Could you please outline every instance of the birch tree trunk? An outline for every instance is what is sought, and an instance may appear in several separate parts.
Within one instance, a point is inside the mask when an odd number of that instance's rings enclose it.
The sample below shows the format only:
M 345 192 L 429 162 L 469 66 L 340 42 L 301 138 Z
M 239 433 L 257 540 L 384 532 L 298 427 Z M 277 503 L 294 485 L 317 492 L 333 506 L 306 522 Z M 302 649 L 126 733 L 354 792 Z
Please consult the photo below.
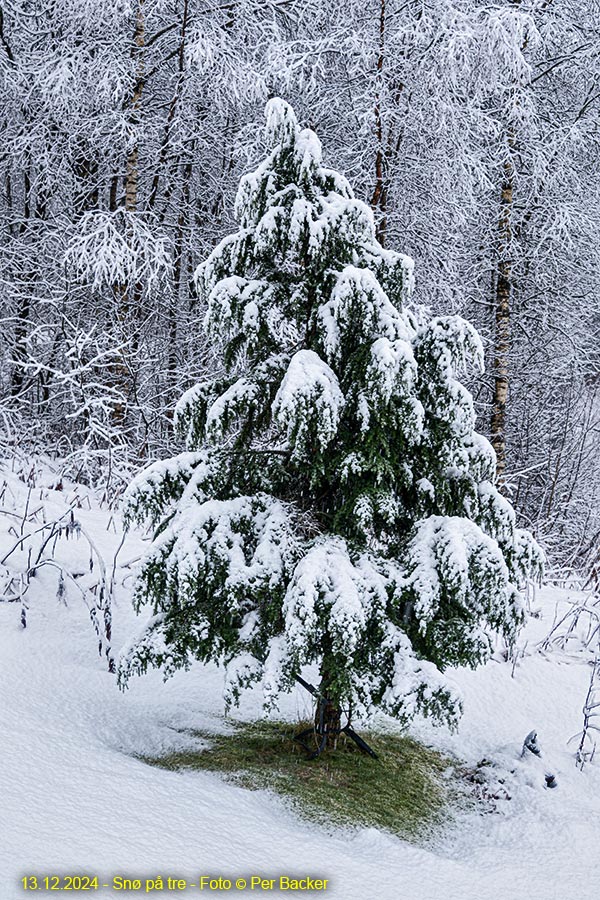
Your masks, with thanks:
M 497 481 L 501 488 L 504 482 L 506 469 L 506 440 L 507 408 L 509 384 L 509 362 L 511 331 L 511 310 L 512 268 L 511 254 L 513 194 L 514 188 L 514 169 L 512 161 L 508 160 L 504 166 L 504 174 L 501 191 L 499 222 L 498 267 L 495 290 L 494 380 L 491 425 L 491 442 L 497 456 Z
M 126 216 L 126 240 L 131 247 L 132 241 L 132 226 L 129 217 L 135 215 L 138 205 L 139 153 L 139 137 L 138 130 L 141 104 L 145 80 L 145 33 L 144 0 L 138 0 L 135 19 L 134 42 L 132 53 L 135 63 L 135 83 L 130 102 L 129 115 L 129 123 L 132 130 L 132 140 L 127 152 L 124 183 L 124 204 Z M 117 303 L 117 317 L 121 340 L 135 340 L 136 322 L 139 312 L 138 307 L 141 301 L 141 289 L 139 284 L 123 282 L 115 285 L 115 295 Z M 116 427 L 123 428 L 126 422 L 128 401 L 132 393 L 132 377 L 131 366 L 121 350 L 120 357 L 113 369 L 115 384 L 120 396 L 114 404 L 112 419 Z

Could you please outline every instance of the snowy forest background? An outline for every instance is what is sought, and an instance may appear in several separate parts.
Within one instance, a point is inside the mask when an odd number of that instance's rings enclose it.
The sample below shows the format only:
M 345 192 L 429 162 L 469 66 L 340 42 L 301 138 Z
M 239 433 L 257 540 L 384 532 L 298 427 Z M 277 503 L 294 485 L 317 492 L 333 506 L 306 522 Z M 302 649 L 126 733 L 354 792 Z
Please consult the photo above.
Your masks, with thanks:
M 279 95 L 293 104 L 300 122 L 319 132 L 327 162 L 345 174 L 358 196 L 372 206 L 381 243 L 415 258 L 416 300 L 436 314 L 459 313 L 476 325 L 485 343 L 486 373 L 472 381 L 479 428 L 495 446 L 502 488 L 548 552 L 551 570 L 577 574 L 582 585 L 595 583 L 600 543 L 600 447 L 598 389 L 600 374 L 600 5 L 594 0 L 506 0 L 491 5 L 467 0 L 238 0 L 223 3 L 188 0 L 5 0 L 0 4 L 1 140 L 0 165 L 0 438 L 2 455 L 40 453 L 61 458 L 69 476 L 119 494 L 138 465 L 179 450 L 172 428 L 172 408 L 184 390 L 220 365 L 200 328 L 205 312 L 194 290 L 192 272 L 232 226 L 233 197 L 241 174 L 263 157 L 263 112 L 266 99 Z

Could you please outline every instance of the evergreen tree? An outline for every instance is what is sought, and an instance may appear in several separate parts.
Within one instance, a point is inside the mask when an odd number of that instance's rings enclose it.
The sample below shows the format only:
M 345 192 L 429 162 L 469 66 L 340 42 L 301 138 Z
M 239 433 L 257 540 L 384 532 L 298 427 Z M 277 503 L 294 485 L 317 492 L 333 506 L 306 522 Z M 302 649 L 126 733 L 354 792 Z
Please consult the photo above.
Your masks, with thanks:
M 187 452 L 149 467 L 130 486 L 125 499 L 128 521 L 150 519 L 157 531 L 137 581 L 134 600 L 138 609 L 149 600 L 155 613 L 143 633 L 121 657 L 120 682 L 150 666 L 162 666 L 166 677 L 195 659 L 226 662 L 226 701 L 236 703 L 242 689 L 260 680 L 268 710 L 308 663 L 320 666 L 320 691 L 331 700 L 334 721 L 341 708 L 367 714 L 377 708 L 406 721 L 418 711 L 456 722 L 461 700 L 441 672 L 450 664 L 478 665 L 489 656 L 494 632 L 512 641 L 524 617 L 518 583 L 541 570 L 542 554 L 530 534 L 516 528 L 514 510 L 495 488 L 495 456 L 489 442 L 476 433 L 472 397 L 456 378 L 469 363 L 482 366 L 483 351 L 476 331 L 459 317 L 429 318 L 411 306 L 412 264 L 409 258 L 383 248 L 376 240 L 372 213 L 338 173 L 321 165 L 321 146 L 314 132 L 300 129 L 291 106 L 276 98 L 267 104 L 267 132 L 272 150 L 259 168 L 241 179 L 235 207 L 239 230 L 223 240 L 196 272 L 197 291 L 207 304 L 206 328 L 218 347 L 223 371 L 190 389 L 177 405 L 176 422 L 186 440 Z

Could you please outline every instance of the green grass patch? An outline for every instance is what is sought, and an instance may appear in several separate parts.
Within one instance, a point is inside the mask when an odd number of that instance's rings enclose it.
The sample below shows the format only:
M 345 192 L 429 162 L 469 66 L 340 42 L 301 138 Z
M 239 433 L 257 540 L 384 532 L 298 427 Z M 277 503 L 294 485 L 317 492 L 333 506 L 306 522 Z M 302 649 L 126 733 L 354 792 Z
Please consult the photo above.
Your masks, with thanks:
M 179 752 L 157 758 L 145 758 L 146 763 L 173 770 L 202 770 L 221 773 L 228 779 L 250 789 L 269 789 L 289 799 L 299 814 L 325 824 L 372 826 L 387 830 L 410 840 L 421 840 L 449 819 L 453 805 L 461 792 L 458 775 L 452 775 L 456 762 L 406 736 L 373 732 L 365 736 L 380 758 L 374 759 L 360 752 L 353 742 L 341 736 L 337 749 L 312 760 L 293 737 L 306 723 L 292 724 L 277 722 L 236 723 L 231 734 L 216 734 L 198 731 L 190 732 L 208 742 L 204 749 Z

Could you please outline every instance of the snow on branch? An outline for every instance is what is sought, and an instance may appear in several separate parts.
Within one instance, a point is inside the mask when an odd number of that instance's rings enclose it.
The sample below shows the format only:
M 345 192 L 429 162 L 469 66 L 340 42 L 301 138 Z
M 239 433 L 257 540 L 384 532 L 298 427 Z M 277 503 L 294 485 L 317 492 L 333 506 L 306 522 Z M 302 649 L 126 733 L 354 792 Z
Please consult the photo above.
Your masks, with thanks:
M 90 282 L 95 288 L 142 283 L 148 289 L 155 288 L 164 274 L 169 271 L 171 265 L 169 241 L 165 236 L 155 234 L 139 216 L 122 209 L 114 213 L 96 212 L 87 212 L 78 224 L 78 235 L 72 239 L 65 255 L 65 264 L 73 270 L 79 279 Z
M 293 356 L 273 403 L 273 414 L 281 426 L 286 430 L 294 458 L 301 458 L 317 449 L 322 451 L 334 438 L 345 401 L 336 376 L 330 367 L 312 350 L 300 350 Z

